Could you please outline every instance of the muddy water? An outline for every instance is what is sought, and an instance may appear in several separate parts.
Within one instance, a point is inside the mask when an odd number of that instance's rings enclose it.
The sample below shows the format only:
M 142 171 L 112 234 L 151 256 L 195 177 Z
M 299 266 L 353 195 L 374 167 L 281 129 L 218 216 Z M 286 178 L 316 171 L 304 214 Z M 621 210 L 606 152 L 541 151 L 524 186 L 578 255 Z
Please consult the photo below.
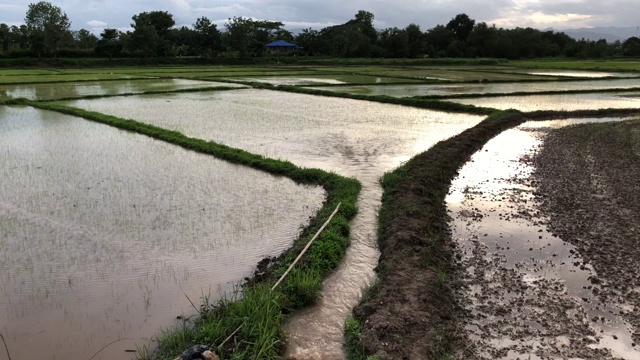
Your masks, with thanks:
M 250 274 L 262 257 L 277 255 L 290 246 L 300 229 L 319 208 L 325 196 L 323 189 L 296 185 L 290 180 L 221 161 L 145 137 L 76 118 L 28 108 L 0 107 L 0 327 L 14 359 L 31 359 L 35 351 L 45 351 L 48 359 L 87 359 L 111 341 L 128 338 L 112 346 L 93 359 L 115 359 L 132 358 L 123 351 L 144 345 L 163 328 L 175 325 L 177 316 L 194 314 L 188 298 L 199 304 L 202 294 L 216 298 Z
M 182 132 L 187 135 L 220 142 L 266 156 L 289 160 L 301 166 L 320 168 L 359 179 L 364 184 L 358 201 L 359 213 L 352 222 L 351 243 L 342 266 L 325 282 L 322 301 L 291 319 L 285 330 L 289 342 L 285 357 L 301 359 L 344 359 L 343 340 L 343 323 L 359 300 L 363 290 L 374 277 L 374 269 L 379 255 L 376 238 L 377 212 L 381 202 L 380 176 L 439 141 L 452 136 L 478 123 L 483 118 L 476 116 L 450 114 L 377 103 L 257 90 L 238 90 L 240 91 L 203 94 L 182 94 L 169 97 L 142 96 L 130 98 L 71 102 L 71 105 L 119 116 L 124 116 Z
M 497 83 L 453 84 L 425 85 L 411 85 L 363 86 L 318 87 L 314 89 L 360 94 L 375 95 L 384 95 L 396 97 L 403 97 L 433 95 L 480 94 L 506 94 L 525 91 L 530 92 L 556 91 L 602 89 L 609 89 L 613 88 L 620 89 L 636 88 L 640 87 L 640 81 L 637 79 L 616 79 L 612 80 L 582 81 L 574 81 L 552 82 L 554 81 L 540 82 Z
M 619 314 L 628 309 L 601 302 L 597 294 L 600 281 L 592 267 L 584 262 L 575 247 L 549 232 L 535 202 L 535 183 L 531 183 L 530 176 L 534 169 L 521 159 L 532 154 L 534 149 L 542 145 L 540 128 L 562 126 L 586 120 L 565 120 L 537 123 L 527 123 L 518 128 L 506 131 L 492 140 L 463 167 L 454 182 L 447 200 L 452 220 L 453 237 L 458 243 L 463 255 L 463 264 L 468 270 L 469 300 L 468 307 L 472 316 L 466 327 L 470 341 L 469 347 L 481 358 L 491 359 L 599 358 L 611 358 L 640 359 L 640 349 L 634 348 L 630 330 Z M 612 121 L 616 119 L 600 119 L 595 121 Z
M 342 81 L 330 78 L 326 78 L 300 77 L 290 77 L 266 77 L 262 78 L 258 77 L 254 78 L 238 78 L 234 80 L 257 82 L 263 82 L 268 83 L 274 85 L 304 85 L 327 84 L 344 84 L 344 82 Z
M 636 92 L 630 93 L 599 93 L 583 94 L 549 95 L 512 96 L 485 98 L 459 99 L 448 99 L 451 101 L 483 107 L 488 107 L 505 110 L 508 109 L 514 109 L 525 112 L 540 110 L 566 111 L 583 110 L 594 110 L 610 108 L 617 109 L 640 108 L 640 94 Z
M 67 97 L 79 97 L 91 95 L 114 95 L 126 93 L 141 93 L 147 91 L 164 91 L 204 87 L 225 86 L 227 87 L 232 86 L 242 87 L 240 85 L 216 82 L 188 80 L 180 79 L 152 79 L 148 80 L 108 81 L 48 84 L 0 85 L 0 99 L 7 98 L 26 98 L 35 100 L 56 99 Z
M 571 77 L 596 78 L 615 77 L 638 77 L 638 73 L 626 72 L 602 72 L 594 71 L 554 70 L 545 70 L 541 71 L 529 71 L 525 73 L 532 75 L 554 76 Z

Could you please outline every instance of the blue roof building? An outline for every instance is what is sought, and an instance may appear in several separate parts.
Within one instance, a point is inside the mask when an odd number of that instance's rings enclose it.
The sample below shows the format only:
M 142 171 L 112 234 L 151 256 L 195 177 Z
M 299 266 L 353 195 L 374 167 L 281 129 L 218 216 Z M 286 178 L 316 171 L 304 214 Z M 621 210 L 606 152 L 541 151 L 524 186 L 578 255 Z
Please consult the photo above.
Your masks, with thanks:
M 277 40 L 275 41 L 265 45 L 270 52 L 275 53 L 273 52 L 287 53 L 300 49 L 301 49 L 301 47 L 283 40 Z

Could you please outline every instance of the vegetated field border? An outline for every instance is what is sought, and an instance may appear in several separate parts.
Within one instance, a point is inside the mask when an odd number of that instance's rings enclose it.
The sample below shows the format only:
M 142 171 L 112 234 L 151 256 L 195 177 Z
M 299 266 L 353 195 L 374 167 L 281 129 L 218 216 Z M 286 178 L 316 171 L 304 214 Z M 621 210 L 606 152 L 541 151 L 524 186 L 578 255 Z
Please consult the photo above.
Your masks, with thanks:
M 289 162 L 272 159 L 216 143 L 188 137 L 176 131 L 172 131 L 135 121 L 115 117 L 49 102 L 31 101 L 22 99 L 3 102 L 7 105 L 25 105 L 79 117 L 141 134 L 234 163 L 244 165 L 276 175 L 288 177 L 298 183 L 320 185 L 326 190 L 327 197 L 322 207 L 291 248 L 281 255 L 268 269 L 269 276 L 257 277 L 242 288 L 244 295 L 242 299 L 223 299 L 215 304 L 203 303 L 200 308 L 201 318 L 193 322 L 184 321 L 182 325 L 164 332 L 159 338 L 159 349 L 155 357 L 166 359 L 173 358 L 191 345 L 198 343 L 219 344 L 241 324 L 246 324 L 221 350 L 221 355 L 243 358 L 275 358 L 281 353 L 284 342 L 281 326 L 286 314 L 299 309 L 317 300 L 320 296 L 323 279 L 339 265 L 349 243 L 349 221 L 357 214 L 356 201 L 361 185 L 357 180 L 321 170 L 301 168 Z M 337 215 L 302 259 L 298 266 L 276 291 L 270 292 L 268 286 L 283 273 L 301 249 L 329 216 L 338 203 L 342 204 Z
M 64 83 L 75 83 L 98 82 L 127 81 L 153 80 L 157 80 L 158 77 L 146 76 L 147 77 L 116 78 L 94 79 L 80 79 L 76 80 L 58 79 L 39 81 L 28 81 L 6 82 L 0 82 L 0 86 L 23 85 L 47 84 Z M 41 76 L 45 77 L 66 76 L 64 75 L 44 75 L 34 75 L 39 77 Z M 11 76 L 26 76 L 24 75 L 8 75 Z M 84 74 L 73 74 L 73 76 L 82 75 Z M 98 75 L 101 73 L 95 73 Z M 91 73 L 86 75 L 92 75 Z
M 536 60 L 513 60 L 508 62 L 508 65 L 528 69 L 542 69 L 565 70 L 603 71 L 622 72 L 640 72 L 640 58 L 628 58 L 630 59 L 586 60 L 579 61 L 573 60 L 544 59 Z
M 501 97 L 533 96 L 538 95 L 566 95 L 577 94 L 600 93 L 636 92 L 640 92 L 640 83 L 638 87 L 628 88 L 591 89 L 560 90 L 551 90 L 535 92 L 536 91 L 526 91 L 503 93 L 473 93 L 461 94 L 439 95 L 424 95 L 409 97 L 413 99 L 438 100 L 444 100 L 453 98 L 457 99 L 468 98 Z
M 247 87 L 212 86 L 214 87 L 201 87 L 180 89 L 160 90 L 152 90 L 140 92 L 130 92 L 118 94 L 101 94 L 77 96 L 64 97 L 52 99 L 28 100 L 32 102 L 43 103 L 55 101 L 57 102 L 62 101 L 83 100 L 87 100 L 103 98 L 136 96 L 149 95 L 159 95 L 163 94 L 205 92 L 228 91 L 247 89 Z M 11 103 L 11 100 L 7 101 Z
M 583 117 L 640 116 L 640 109 L 602 109 L 598 110 L 520 112 L 511 110 L 497 111 L 479 124 L 449 139 L 439 142 L 427 151 L 414 157 L 402 166 L 384 176 L 382 182 L 384 192 L 379 217 L 378 238 L 381 254 L 378 270 L 379 280 L 364 296 L 345 326 L 345 337 L 349 360 L 360 360 L 382 354 L 390 358 L 402 358 L 420 346 L 429 352 L 418 354 L 431 359 L 449 359 L 463 351 L 460 322 L 465 315 L 460 299 L 462 269 L 456 259 L 445 199 L 452 181 L 465 163 L 492 138 L 509 129 L 531 120 L 547 120 Z M 397 323 L 417 318 L 428 323 L 411 326 Z M 395 305 L 408 302 L 421 305 L 419 309 Z M 422 299 L 414 299 L 419 294 Z
M 473 114 L 478 115 L 489 115 L 495 111 L 495 109 L 479 107 L 437 100 L 428 100 L 408 98 L 400 98 L 381 95 L 366 95 L 352 94 L 305 88 L 296 86 L 282 85 L 275 86 L 270 84 L 263 83 L 237 82 L 251 86 L 255 88 L 259 88 L 296 93 L 329 97 L 343 98 L 368 101 L 391 104 L 409 106 L 418 108 L 436 110 L 449 112 Z

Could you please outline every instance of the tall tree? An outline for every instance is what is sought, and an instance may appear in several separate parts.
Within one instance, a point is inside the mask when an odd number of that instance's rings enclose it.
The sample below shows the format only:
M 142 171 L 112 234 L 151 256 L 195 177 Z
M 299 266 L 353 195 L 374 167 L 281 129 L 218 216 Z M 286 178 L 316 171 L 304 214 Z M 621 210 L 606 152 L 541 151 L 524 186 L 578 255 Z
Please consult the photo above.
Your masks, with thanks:
M 468 15 L 464 14 L 458 14 L 452 19 L 447 23 L 446 28 L 450 30 L 455 34 L 459 41 L 465 41 L 472 31 L 475 24 L 475 20 L 472 20 Z
M 438 25 L 433 28 L 428 30 L 425 35 L 426 41 L 430 50 L 429 55 L 432 56 L 444 56 L 447 54 L 445 52 L 449 46 L 456 38 L 454 32 L 442 25 Z
M 224 37 L 227 48 L 237 53 L 239 57 L 254 56 L 260 56 L 265 50 L 265 45 L 275 39 L 275 35 L 281 31 L 284 25 L 282 22 L 266 21 L 268 20 L 259 21 L 248 18 L 240 17 L 234 17 L 229 19 L 225 26 L 227 30 Z
M 103 56 L 108 56 L 109 60 L 114 56 L 118 55 L 122 51 L 123 45 L 120 39 L 120 32 L 116 29 L 111 28 L 107 28 L 100 34 L 101 38 L 97 42 L 95 49 L 96 54 Z
M 93 50 L 96 46 L 98 39 L 94 34 L 85 29 L 81 29 L 81 30 L 73 32 L 73 37 L 76 44 L 78 48 L 83 49 L 89 49 Z
M 481 57 L 495 57 L 498 35 L 498 31 L 494 25 L 490 27 L 484 22 L 480 22 L 474 26 L 473 30 L 468 37 L 467 40 L 468 45 L 474 55 Z
M 315 55 L 321 52 L 322 44 L 321 44 L 319 31 L 310 28 L 306 28 L 300 33 L 296 36 L 295 41 L 297 45 L 302 47 L 302 49 L 306 54 L 311 55 Z
M 201 17 L 196 20 L 196 22 L 193 26 L 195 33 L 195 39 L 196 51 L 202 56 L 216 56 L 222 49 L 222 43 L 221 34 L 216 25 L 210 21 L 207 17 Z
M 4 53 L 8 52 L 11 41 L 10 27 L 7 24 L 4 23 L 0 24 L 0 51 Z
M 153 11 L 149 12 L 143 12 L 132 17 L 133 23 L 130 25 L 135 29 L 131 35 L 132 45 L 135 50 L 141 51 L 144 57 L 155 56 L 168 56 L 173 54 L 173 45 L 170 40 L 170 30 L 175 24 L 172 14 L 166 11 Z
M 396 27 L 383 30 L 380 34 L 380 41 L 381 46 L 384 51 L 384 57 L 402 58 L 407 57 L 409 53 L 409 40 L 407 32 Z
M 370 12 L 362 10 L 359 10 L 353 19 L 348 23 L 358 24 L 361 32 L 368 38 L 369 38 L 372 43 L 376 41 L 378 36 L 377 32 L 373 26 L 374 14 Z
M 43 1 L 29 4 L 25 19 L 26 26 L 29 32 L 32 50 L 40 56 L 46 53 L 56 56 L 65 37 L 68 34 L 71 23 L 66 14 L 59 7 L 55 6 L 48 2 Z
M 640 56 L 640 38 L 636 37 L 630 37 L 623 42 L 622 47 L 624 56 Z
M 420 56 L 426 55 L 426 46 L 425 37 L 421 30 L 419 25 L 414 24 L 410 24 L 404 29 L 407 35 L 408 41 L 408 52 L 407 56 L 414 58 Z

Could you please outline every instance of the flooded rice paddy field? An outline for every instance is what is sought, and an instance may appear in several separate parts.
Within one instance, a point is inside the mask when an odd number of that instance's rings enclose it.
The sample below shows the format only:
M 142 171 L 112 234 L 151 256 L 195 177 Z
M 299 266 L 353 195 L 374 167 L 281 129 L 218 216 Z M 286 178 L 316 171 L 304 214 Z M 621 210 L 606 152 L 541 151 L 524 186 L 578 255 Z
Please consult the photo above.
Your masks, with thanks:
M 377 182 L 381 172 L 389 171 L 419 152 L 426 150 L 433 144 L 481 121 L 483 117 L 438 112 L 420 109 L 346 99 L 320 97 L 265 90 L 248 89 L 225 92 L 170 94 L 158 96 L 148 95 L 118 98 L 66 101 L 62 104 L 115 116 L 132 119 L 168 129 L 179 131 L 188 136 L 211 140 L 273 158 L 288 160 L 300 166 L 313 167 L 334 171 L 340 174 Z
M 122 357 L 122 351 L 148 342 L 160 329 L 174 325 L 174 316 L 191 311 L 186 294 L 197 304 L 202 293 L 216 295 L 249 274 L 263 256 L 276 254 L 287 248 L 308 216 L 314 214 L 324 196 L 322 190 L 293 185 L 290 181 L 232 165 L 139 136 L 69 117 L 31 109 L 0 107 L 0 153 L 0 167 L 10 169 L 12 182 L 2 183 L 1 213 L 0 251 L 8 249 L 12 256 L 0 263 L 0 301 L 3 318 L 0 331 L 11 336 L 12 347 L 31 351 L 35 335 L 45 338 L 37 341 L 57 348 L 55 358 L 86 358 L 115 338 L 132 338 L 101 353 L 104 358 Z M 226 92 L 169 94 L 66 101 L 68 105 L 177 130 L 191 137 L 215 141 L 262 155 L 358 178 L 363 186 L 358 202 L 359 213 L 351 225 L 351 243 L 343 264 L 325 283 L 321 303 L 294 316 L 285 329 L 288 341 L 285 357 L 301 359 L 343 359 L 343 323 L 373 277 L 379 254 L 376 241 L 377 214 L 382 193 L 378 178 L 420 152 L 480 122 L 483 117 L 439 112 L 378 103 L 249 89 Z M 463 174 L 466 180 L 457 179 L 451 196 L 460 206 L 452 209 L 456 226 L 468 228 L 462 236 L 474 239 L 464 256 L 470 267 L 471 299 L 507 304 L 498 310 L 477 302 L 472 309 L 478 321 L 468 326 L 472 346 L 482 347 L 486 357 L 533 354 L 533 348 L 557 357 L 554 348 L 572 349 L 561 354 L 633 354 L 619 316 L 606 315 L 618 308 L 576 305 L 576 300 L 550 291 L 556 289 L 594 301 L 580 285 L 594 273 L 590 266 L 567 266 L 569 260 L 583 264 L 576 250 L 552 235 L 533 206 L 531 185 L 524 180 L 533 170 L 515 159 L 540 145 L 539 131 L 529 124 L 495 138 Z M 432 94 L 560 90 L 577 88 L 640 87 L 634 79 L 532 83 L 354 86 L 373 82 L 446 80 L 461 81 L 544 79 L 566 76 L 566 72 L 531 74 L 501 73 L 491 66 L 481 71 L 402 67 L 387 71 L 379 66 L 300 68 L 210 67 L 200 70 L 188 67 L 121 69 L 107 77 L 167 76 L 260 81 L 301 86 L 314 81 L 347 82 L 351 86 L 320 89 L 370 89 L 394 96 L 415 96 L 414 89 Z M 155 79 L 91 83 L 40 85 L 13 89 L 11 95 L 38 99 L 223 85 L 212 82 Z M 622 107 L 640 108 L 637 93 L 485 98 L 458 100 L 488 102 L 474 105 L 501 108 L 499 104 L 521 99 L 522 110 Z M 590 327 L 583 321 L 571 322 L 572 336 L 553 336 L 554 332 L 533 331 L 534 315 L 544 313 L 541 302 L 531 303 L 531 293 L 546 297 L 559 319 L 578 318 L 584 314 L 603 317 L 600 327 Z M 504 254 L 516 245 L 492 247 L 510 235 L 529 239 L 525 256 Z M 511 300 L 529 310 L 520 322 L 511 323 Z M 570 339 L 583 331 L 590 346 L 574 346 Z M 495 201 L 516 199 L 509 215 Z M 90 74 L 89 78 L 102 78 L 90 70 L 79 70 L 63 79 Z M 509 223 L 481 222 L 498 212 Z M 526 329 L 517 340 L 507 337 L 520 325 Z M 23 241 L 34 238 L 39 246 L 30 250 Z M 492 282 L 472 281 L 484 271 Z M 47 327 L 61 329 L 51 336 L 43 329 Z M 82 341 L 70 341 L 66 334 L 77 334 Z M 486 319 L 503 316 L 499 326 Z M 26 77 L 27 73 L 5 76 L 0 79 Z M 571 285 L 562 284 L 561 275 L 571 279 Z M 524 259 L 535 251 L 540 255 L 532 260 Z M 41 72 L 40 79 L 59 76 Z M 489 236 L 494 226 L 503 234 Z M 55 163 L 56 171 L 41 174 Z M 488 299 L 478 295 L 489 288 Z M 482 245 L 485 236 L 495 242 Z M 530 229 L 543 230 L 531 237 Z M 548 278 L 537 278 L 542 271 Z
M 46 74 L 39 74 L 35 75 L 31 74 L 19 74 L 18 76 L 4 75 L 0 74 L 0 84 L 25 83 L 50 83 L 74 81 L 83 81 L 118 80 L 125 80 L 127 79 L 145 77 L 140 75 L 130 74 L 106 73 L 102 72 L 100 73 L 65 74 L 64 73 Z
M 123 358 L 123 350 L 148 344 L 161 328 L 172 326 L 177 315 L 195 313 L 188 299 L 199 305 L 202 295 L 217 298 L 220 293 L 230 291 L 237 282 L 251 273 L 262 258 L 279 254 L 289 247 L 323 202 L 325 194 L 321 188 L 296 185 L 290 180 L 232 164 L 145 137 L 69 116 L 29 108 L 0 106 L 0 167 L 3 173 L 0 190 L 0 330 L 9 344 L 14 359 L 32 358 L 35 347 L 45 351 L 49 359 L 87 359 L 112 340 L 127 339 L 111 346 L 94 359 Z
M 527 74 L 534 75 L 540 75 L 558 77 L 573 77 L 594 78 L 617 77 L 639 77 L 639 74 L 630 72 L 609 72 L 587 71 L 571 71 L 543 70 L 538 71 L 526 71 Z
M 284 77 L 265 77 L 243 78 L 236 79 L 238 80 L 248 82 L 261 82 L 268 83 L 274 85 L 306 85 L 329 84 L 345 84 L 345 82 L 334 78 L 323 78 L 301 77 L 288 76 Z
M 487 143 L 460 171 L 459 175 L 453 182 L 447 200 L 452 219 L 453 237 L 459 246 L 466 275 L 469 318 L 466 324 L 467 338 L 467 349 L 482 359 L 538 359 L 559 358 L 636 359 L 640 357 L 640 348 L 632 336 L 640 331 L 624 314 L 631 312 L 637 304 L 630 297 L 618 296 L 603 297 L 605 278 L 593 268 L 593 262 L 585 259 L 583 251 L 548 227 L 550 217 L 540 211 L 540 196 L 538 189 L 541 179 L 533 176 L 536 169 L 530 160 L 543 144 L 549 129 L 577 123 L 617 121 L 622 119 L 576 119 L 569 120 L 528 123 L 504 132 Z M 567 223 L 582 221 L 579 214 Z M 571 163 L 567 158 L 561 162 Z
M 130 93 L 140 93 L 148 91 L 167 91 L 206 87 L 242 87 L 241 85 L 217 82 L 180 79 L 150 79 L 148 80 L 104 81 L 69 83 L 61 83 L 54 86 L 50 84 L 30 84 L 8 85 L 0 85 L 0 100 L 10 98 L 25 98 L 33 100 L 57 99 L 71 97 L 78 97 L 98 95 L 116 95 Z
M 379 184 L 379 178 L 413 156 L 426 150 L 438 141 L 448 138 L 480 122 L 482 117 L 469 115 L 451 114 L 378 103 L 258 90 L 237 90 L 239 91 L 201 94 L 179 94 L 171 97 L 145 96 L 66 102 L 70 105 L 118 116 L 124 116 L 208 140 L 212 140 L 274 158 L 285 159 L 304 167 L 316 167 L 359 179 L 363 186 L 358 202 L 359 212 L 351 225 L 351 242 L 344 263 L 324 284 L 323 298 L 319 304 L 296 315 L 285 329 L 289 342 L 285 356 L 300 359 L 343 359 L 343 323 L 359 300 L 363 290 L 374 277 L 374 269 L 379 255 L 376 239 L 377 211 L 381 203 L 382 190 Z
M 518 96 L 511 96 L 484 98 L 479 98 L 459 99 L 451 98 L 446 100 L 463 104 L 500 109 L 502 110 L 511 109 L 527 112 L 541 110 L 564 111 L 610 109 L 633 109 L 640 108 L 640 93 L 632 92 L 624 92 L 622 93 L 599 93 L 577 94 L 538 95 Z
M 530 75 L 525 73 L 493 71 L 487 71 L 481 68 L 449 67 L 416 67 L 412 66 L 392 67 L 383 69 L 379 66 L 352 66 L 350 67 L 330 67 L 325 70 L 330 71 L 342 71 L 355 74 L 380 76 L 411 79 L 418 80 L 437 80 L 467 82 L 490 81 L 513 81 L 536 80 L 553 80 L 554 77 Z
M 461 94 L 507 94 L 517 92 L 534 92 L 557 91 L 586 90 L 621 89 L 627 89 L 640 88 L 640 81 L 636 79 L 618 79 L 608 80 L 584 81 L 539 82 L 497 83 L 476 83 L 417 85 L 396 85 L 374 86 L 338 86 L 334 87 L 328 86 L 318 87 L 314 89 L 369 95 L 383 95 L 397 97 L 405 97 L 435 95 L 442 96 L 453 96 Z
M 302 86 L 321 85 L 352 84 L 381 84 L 404 83 L 420 83 L 420 81 L 411 79 L 387 77 L 367 75 L 341 75 L 337 74 L 331 75 L 311 75 L 306 77 L 288 76 L 257 77 L 249 78 L 235 78 L 235 80 L 255 82 L 262 82 L 274 85 L 298 85 Z

